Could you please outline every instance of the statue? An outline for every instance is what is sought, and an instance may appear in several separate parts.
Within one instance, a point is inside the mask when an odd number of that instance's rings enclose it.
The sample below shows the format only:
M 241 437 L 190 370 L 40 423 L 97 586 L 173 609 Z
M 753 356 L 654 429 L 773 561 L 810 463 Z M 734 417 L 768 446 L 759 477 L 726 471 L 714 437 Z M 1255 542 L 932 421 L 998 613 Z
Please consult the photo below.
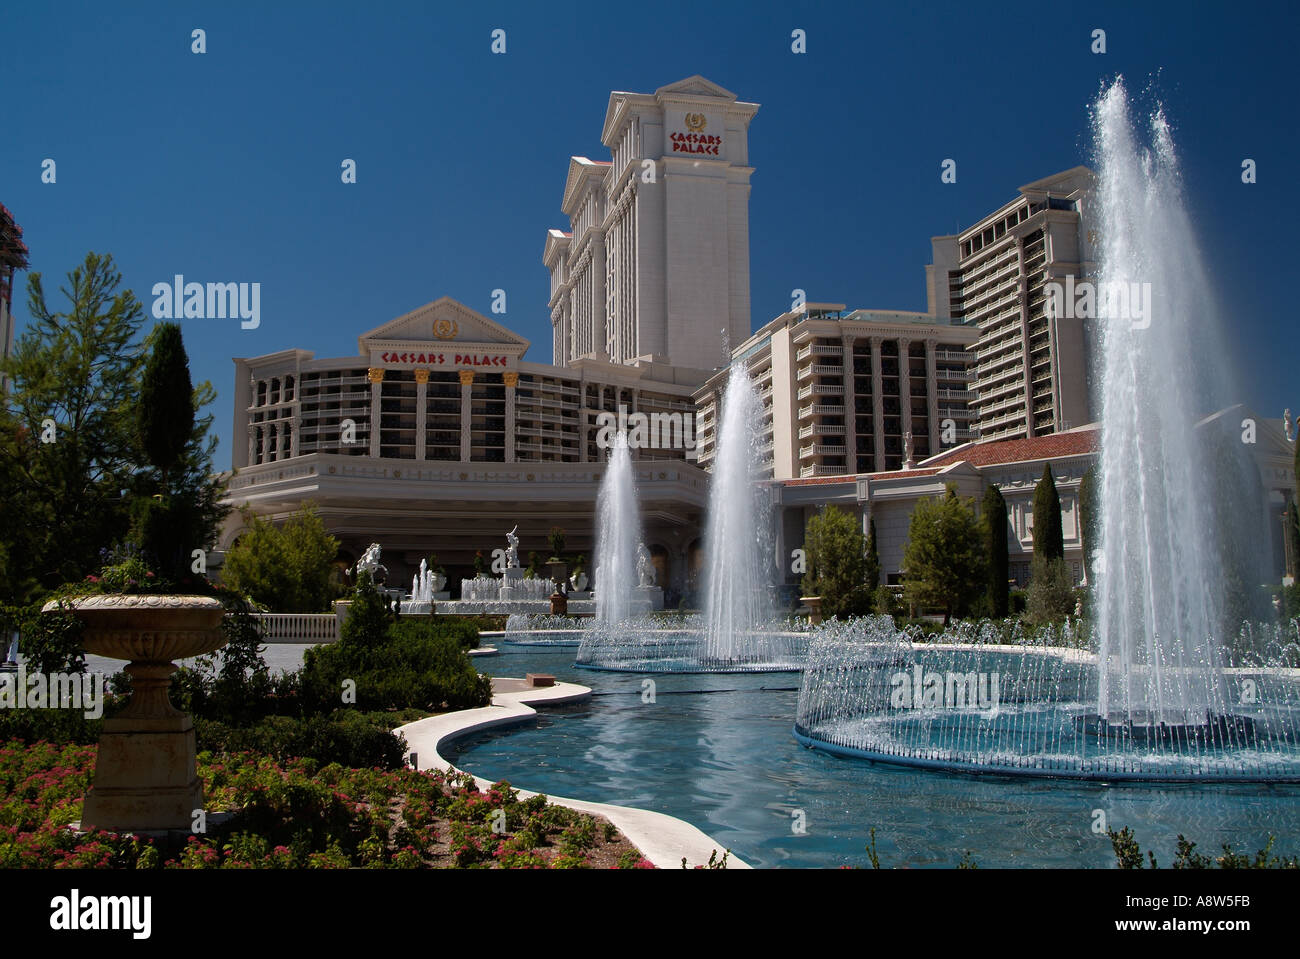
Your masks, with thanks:
M 519 540 L 517 533 L 518 526 L 516 526 L 511 532 L 507 533 L 508 548 L 507 549 L 507 568 L 519 568 L 519 563 L 518 554 Z
M 912 431 L 909 430 L 904 433 L 904 466 L 910 466 L 914 461 L 914 441 Z
M 380 586 L 386 581 L 387 569 L 380 563 L 381 549 L 379 543 L 372 543 L 367 549 L 361 559 L 348 573 L 356 578 L 363 571 L 369 573 L 373 583 Z
M 1286 408 L 1284 411 L 1284 415 L 1283 419 L 1285 436 L 1287 441 L 1290 442 L 1293 440 L 1292 429 L 1292 420 L 1290 408 Z
M 651 559 L 651 555 L 644 543 L 639 543 L 637 550 L 637 570 L 640 588 L 649 588 L 655 586 L 655 570 Z

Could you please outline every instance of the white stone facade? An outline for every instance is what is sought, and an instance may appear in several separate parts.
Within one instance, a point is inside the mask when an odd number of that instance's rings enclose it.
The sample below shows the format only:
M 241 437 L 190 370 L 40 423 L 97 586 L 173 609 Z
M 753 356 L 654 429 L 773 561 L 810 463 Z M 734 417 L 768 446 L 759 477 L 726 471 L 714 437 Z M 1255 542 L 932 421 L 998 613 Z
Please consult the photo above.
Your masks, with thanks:
M 571 228 L 548 231 L 543 259 L 551 274 L 551 317 L 554 334 L 553 363 L 564 366 L 583 358 L 597 358 L 620 364 L 662 364 L 707 373 L 726 359 L 724 339 L 734 346 L 750 333 L 749 252 L 749 202 L 748 127 L 759 105 L 737 101 L 736 95 L 697 75 L 648 94 L 612 92 L 601 138 L 612 154 L 609 162 L 572 157 L 561 206 Z

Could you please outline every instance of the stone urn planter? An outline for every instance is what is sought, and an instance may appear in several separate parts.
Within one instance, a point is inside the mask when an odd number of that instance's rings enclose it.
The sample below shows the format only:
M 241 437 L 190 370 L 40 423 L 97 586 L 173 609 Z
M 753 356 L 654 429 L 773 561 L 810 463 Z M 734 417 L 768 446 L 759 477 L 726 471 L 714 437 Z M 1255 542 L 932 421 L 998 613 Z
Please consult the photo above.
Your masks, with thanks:
M 822 623 L 821 601 L 821 597 L 804 596 L 800 597 L 800 601 L 808 607 L 810 614 L 810 621 L 813 625 Z
M 129 661 L 124 670 L 132 677 L 132 699 L 118 715 L 103 722 L 93 782 L 84 802 L 81 826 L 120 832 L 190 830 L 196 811 L 203 808 L 204 794 L 196 769 L 194 727 L 190 716 L 174 707 L 167 697 L 171 674 L 178 668 L 173 660 L 205 654 L 224 646 L 226 639 L 219 626 L 226 611 L 218 599 L 202 596 L 101 594 L 68 599 L 73 614 L 85 624 L 82 646 L 88 653 Z M 55 601 L 44 606 L 46 612 L 59 608 Z
M 546 565 L 548 576 L 552 582 L 556 584 L 557 589 L 561 588 L 568 578 L 568 565 L 566 561 L 552 559 L 548 561 Z
M 580 569 L 570 578 L 569 583 L 573 592 L 582 592 L 586 590 L 589 580 L 585 572 Z

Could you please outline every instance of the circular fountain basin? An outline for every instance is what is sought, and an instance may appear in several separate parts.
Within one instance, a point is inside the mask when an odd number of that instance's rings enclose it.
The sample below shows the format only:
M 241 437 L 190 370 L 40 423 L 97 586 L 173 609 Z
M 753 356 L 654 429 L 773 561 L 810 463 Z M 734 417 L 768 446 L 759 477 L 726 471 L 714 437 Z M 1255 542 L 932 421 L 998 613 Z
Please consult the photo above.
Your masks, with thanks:
M 660 673 L 749 673 L 802 671 L 807 655 L 809 638 L 808 633 L 765 631 L 742 636 L 734 645 L 745 650 L 741 656 L 720 656 L 714 653 L 704 631 L 695 630 L 668 630 L 630 629 L 623 631 L 616 628 L 606 631 L 595 629 L 588 631 L 578 651 L 575 665 L 579 668 L 623 672 Z
M 832 640 L 819 644 L 804 676 L 793 735 L 804 746 L 852 758 L 961 773 L 1105 781 L 1218 782 L 1300 782 L 1300 678 L 1293 669 L 1263 667 L 1227 670 L 1228 689 L 1250 688 L 1253 701 L 1219 712 L 1165 714 L 1137 711 L 1098 717 L 1098 660 L 1090 654 L 1064 648 L 851 643 Z

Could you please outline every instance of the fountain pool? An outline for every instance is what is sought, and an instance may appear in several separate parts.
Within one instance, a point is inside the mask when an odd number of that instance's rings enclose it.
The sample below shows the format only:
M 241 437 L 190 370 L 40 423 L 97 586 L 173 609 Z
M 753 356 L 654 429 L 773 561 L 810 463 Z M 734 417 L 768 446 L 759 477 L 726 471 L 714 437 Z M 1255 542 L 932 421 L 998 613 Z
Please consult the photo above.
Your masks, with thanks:
M 873 825 L 882 866 L 952 868 L 968 848 L 981 867 L 1113 867 L 1114 859 L 1108 838 L 1091 831 L 1099 809 L 1115 830 L 1127 826 L 1168 865 L 1179 832 L 1211 852 L 1227 841 L 1240 851 L 1260 848 L 1270 833 L 1279 836 L 1275 852 L 1295 855 L 1300 826 L 1300 787 L 1098 783 L 937 774 L 920 769 L 848 760 L 798 746 L 789 735 L 800 684 L 798 674 L 693 675 L 592 672 L 575 668 L 572 648 L 505 647 L 500 657 L 476 662 L 476 668 L 504 677 L 539 671 L 594 688 L 589 702 L 540 712 L 534 723 L 459 740 L 443 751 L 452 762 L 479 775 L 552 794 L 657 810 L 687 820 L 757 867 L 869 866 L 864 849 Z M 804 832 L 794 832 L 802 811 Z

